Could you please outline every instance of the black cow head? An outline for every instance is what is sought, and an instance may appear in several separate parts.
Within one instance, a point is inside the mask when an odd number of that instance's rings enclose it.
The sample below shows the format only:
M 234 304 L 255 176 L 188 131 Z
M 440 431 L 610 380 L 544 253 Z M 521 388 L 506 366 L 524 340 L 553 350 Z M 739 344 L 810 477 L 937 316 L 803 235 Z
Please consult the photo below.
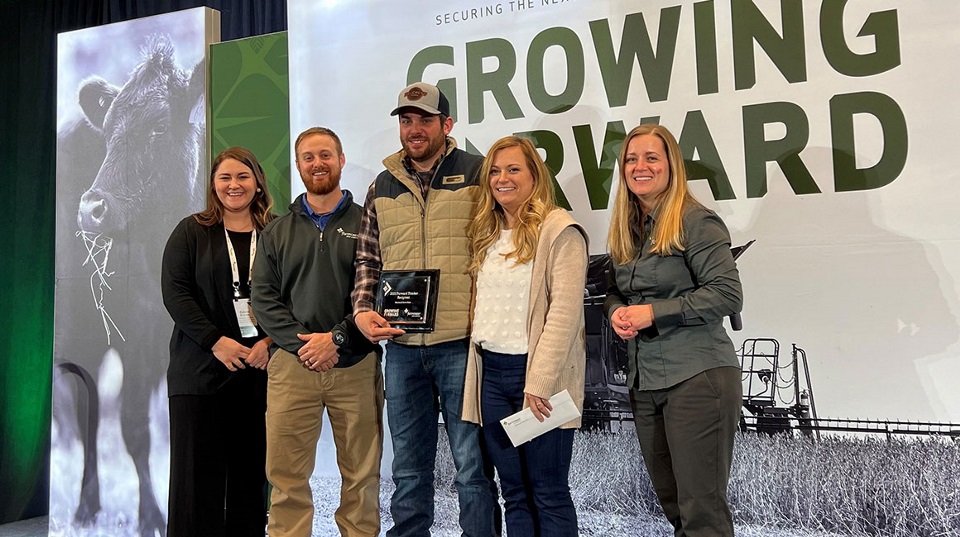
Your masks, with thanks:
M 85 81 L 79 91 L 80 106 L 91 125 L 102 132 L 106 148 L 106 155 L 92 185 L 81 197 L 77 218 L 80 230 L 110 235 L 126 228 L 145 215 L 174 213 L 182 215 L 191 208 L 198 188 L 202 191 L 204 181 L 198 179 L 200 145 L 203 141 L 203 113 L 194 113 L 196 107 L 202 108 L 204 93 L 204 66 L 202 60 L 189 74 L 182 71 L 174 62 L 174 48 L 166 37 L 153 37 L 144 49 L 143 58 L 122 88 L 116 88 L 97 76 Z

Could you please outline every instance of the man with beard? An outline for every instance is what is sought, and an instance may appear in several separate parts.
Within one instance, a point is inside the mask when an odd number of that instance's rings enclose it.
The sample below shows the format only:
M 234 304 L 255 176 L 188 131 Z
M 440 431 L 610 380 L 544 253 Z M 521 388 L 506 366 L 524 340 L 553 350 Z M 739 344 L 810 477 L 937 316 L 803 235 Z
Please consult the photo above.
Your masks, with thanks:
M 314 512 L 309 479 L 314 469 L 316 448 L 325 408 L 331 423 L 342 481 L 340 504 L 334 516 L 342 536 L 379 536 L 379 467 L 381 462 L 383 390 L 379 346 L 366 340 L 353 323 L 350 296 L 354 281 L 354 256 L 362 211 L 349 191 L 340 189 L 340 174 L 345 161 L 339 137 L 327 128 L 315 127 L 300 133 L 295 143 L 296 165 L 307 192 L 291 203 L 288 214 L 276 218 L 262 231 L 253 270 L 252 299 L 255 318 L 277 347 L 268 365 L 267 408 L 267 478 L 273 486 L 268 526 L 268 535 L 310 537 Z
M 417 82 L 402 90 L 392 115 L 398 115 L 402 149 L 383 160 L 386 170 L 380 173 L 368 190 L 358 244 L 353 308 L 357 326 L 371 342 L 386 341 L 385 377 L 389 424 L 394 453 L 392 473 L 396 489 L 390 503 L 394 526 L 386 533 L 390 537 L 427 537 L 434 518 L 434 471 L 438 432 L 438 414 L 441 410 L 456 468 L 456 484 L 460 507 L 459 522 L 465 537 L 488 537 L 494 534 L 495 490 L 482 458 L 479 426 L 461 420 L 468 345 L 469 314 L 472 284 L 468 272 L 469 246 L 466 231 L 478 194 L 477 173 L 483 158 L 458 149 L 449 134 L 453 126 L 448 100 L 435 86 Z M 440 269 L 439 287 L 434 330 L 428 333 L 407 333 L 391 325 L 374 310 L 375 292 L 381 270 Z

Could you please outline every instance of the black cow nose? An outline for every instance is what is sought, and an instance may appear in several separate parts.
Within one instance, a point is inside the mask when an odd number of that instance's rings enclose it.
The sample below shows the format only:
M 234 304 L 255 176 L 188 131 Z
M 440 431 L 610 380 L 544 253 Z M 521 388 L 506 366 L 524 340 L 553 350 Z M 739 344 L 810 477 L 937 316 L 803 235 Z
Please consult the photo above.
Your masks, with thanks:
M 78 225 L 82 230 L 93 231 L 99 229 L 102 225 L 108 211 L 106 202 L 101 195 L 88 190 L 81 198 L 78 213 Z

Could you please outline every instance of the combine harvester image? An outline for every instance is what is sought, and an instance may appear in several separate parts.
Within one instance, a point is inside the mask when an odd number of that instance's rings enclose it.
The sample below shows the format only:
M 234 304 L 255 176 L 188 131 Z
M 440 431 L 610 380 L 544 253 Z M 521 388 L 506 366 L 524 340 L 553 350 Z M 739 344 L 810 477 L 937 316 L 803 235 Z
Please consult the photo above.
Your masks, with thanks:
M 926 422 L 891 419 L 870 419 L 823 417 L 818 415 L 806 352 L 793 342 L 788 359 L 782 359 L 780 342 L 772 338 L 751 338 L 743 341 L 739 351 L 743 389 L 743 401 L 740 431 L 768 434 L 806 434 L 819 439 L 822 432 L 885 434 L 889 439 L 895 435 L 942 436 L 960 440 L 960 424 L 941 422 Z M 587 340 L 587 359 L 583 425 L 584 430 L 612 432 L 633 428 L 629 392 L 626 384 L 628 361 L 627 344 L 615 334 L 603 311 L 610 259 L 606 254 L 591 256 L 584 299 Z M 738 313 L 729 318 L 732 331 L 742 330 L 742 319 Z M 755 241 L 731 249 L 737 260 Z

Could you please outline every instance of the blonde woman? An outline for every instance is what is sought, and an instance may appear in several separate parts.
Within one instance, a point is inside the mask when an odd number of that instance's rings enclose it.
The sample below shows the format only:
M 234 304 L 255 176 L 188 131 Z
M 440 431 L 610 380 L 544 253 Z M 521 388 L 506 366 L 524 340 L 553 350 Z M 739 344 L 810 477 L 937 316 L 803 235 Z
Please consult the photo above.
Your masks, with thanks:
M 529 141 L 512 136 L 498 140 L 488 152 L 480 170 L 481 192 L 477 212 L 468 229 L 476 289 L 470 352 L 468 358 L 463 419 L 481 424 L 489 456 L 497 470 L 505 503 L 507 536 L 577 536 L 577 519 L 568 484 L 574 431 L 581 423 L 577 418 L 515 449 L 498 420 L 528 407 L 541 422 L 553 410 L 548 398 L 566 389 L 582 410 L 585 359 L 583 295 L 588 259 L 585 232 L 568 213 L 555 205 L 550 173 Z
M 740 368 L 735 349 L 722 324 L 722 318 L 742 310 L 742 292 L 738 272 L 730 251 L 730 236 L 721 218 L 695 200 L 688 190 L 682 155 L 673 135 L 664 126 L 647 124 L 634 128 L 625 138 L 620 157 L 620 179 L 607 242 L 613 263 L 612 281 L 604 307 L 616 334 L 628 341 L 629 387 L 636 428 L 645 464 L 664 512 L 678 536 L 733 536 L 733 523 L 726 496 L 734 440 L 741 404 Z

